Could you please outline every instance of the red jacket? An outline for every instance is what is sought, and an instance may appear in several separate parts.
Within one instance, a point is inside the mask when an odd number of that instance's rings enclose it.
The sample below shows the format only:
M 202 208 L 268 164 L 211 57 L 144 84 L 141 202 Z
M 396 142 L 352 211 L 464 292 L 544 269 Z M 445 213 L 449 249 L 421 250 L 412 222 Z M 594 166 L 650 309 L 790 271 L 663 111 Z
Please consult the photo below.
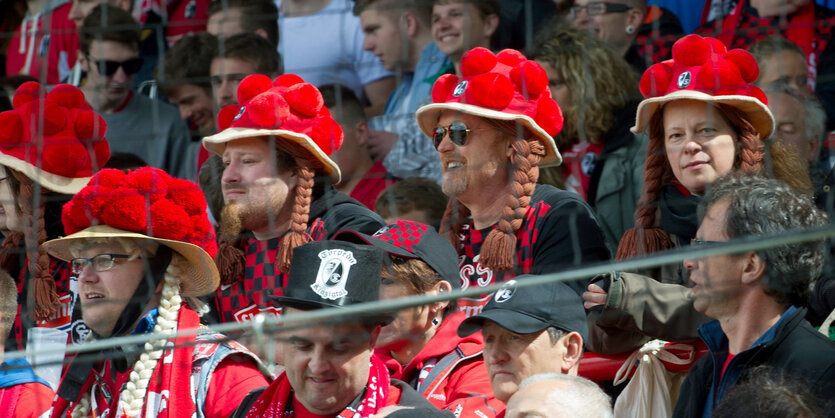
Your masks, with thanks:
M 27 13 L 20 26 L 14 29 L 11 40 L 8 47 L 6 61 L 6 76 L 21 75 L 27 75 L 35 77 L 48 84 L 57 84 L 68 76 L 76 62 L 77 51 L 79 47 L 78 35 L 74 22 L 68 18 L 71 2 L 64 0 L 53 0 L 45 5 L 44 10 L 36 16 L 31 16 Z M 40 76 L 45 73 L 45 79 Z
M 376 353 L 385 363 L 393 379 L 398 379 L 408 383 L 437 408 L 453 411 L 458 418 L 473 418 L 495 417 L 499 412 L 504 410 L 504 404 L 494 397 L 482 355 L 484 341 L 480 332 L 461 339 L 457 334 L 457 328 L 467 316 L 462 312 L 458 312 L 445 319 L 435 335 L 405 368 L 385 350 L 377 349 Z M 426 377 L 418 384 L 420 373 L 427 363 L 434 364 Z

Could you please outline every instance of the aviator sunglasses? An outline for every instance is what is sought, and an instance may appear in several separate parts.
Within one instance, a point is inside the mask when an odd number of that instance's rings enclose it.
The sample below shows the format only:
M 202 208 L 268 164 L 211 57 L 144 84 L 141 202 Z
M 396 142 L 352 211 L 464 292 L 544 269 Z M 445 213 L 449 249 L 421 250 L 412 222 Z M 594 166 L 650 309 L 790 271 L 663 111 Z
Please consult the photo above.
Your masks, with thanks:
M 440 126 L 436 127 L 434 131 L 434 143 L 436 150 L 448 132 L 450 139 L 455 145 L 462 146 L 467 142 L 468 134 L 472 131 L 463 122 L 457 121 L 446 127 Z
M 126 75 L 132 75 L 137 73 L 141 68 L 144 60 L 140 57 L 133 58 L 123 61 L 101 60 L 97 60 L 88 56 L 88 60 L 98 68 L 100 73 L 106 76 L 112 76 L 117 72 L 119 67 L 122 67 Z

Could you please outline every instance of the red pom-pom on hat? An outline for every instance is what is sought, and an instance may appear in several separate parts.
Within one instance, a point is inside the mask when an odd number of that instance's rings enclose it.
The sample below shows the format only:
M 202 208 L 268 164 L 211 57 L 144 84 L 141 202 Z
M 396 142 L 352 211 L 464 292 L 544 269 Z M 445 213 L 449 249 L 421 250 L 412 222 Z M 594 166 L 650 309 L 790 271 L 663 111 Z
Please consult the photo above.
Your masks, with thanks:
M 485 73 L 491 70 L 496 66 L 497 60 L 496 56 L 488 49 L 481 47 L 477 47 L 465 52 L 462 56 L 460 67 L 461 74 L 464 76 L 473 76 Z
M 466 91 L 468 101 L 478 103 L 488 108 L 499 109 L 506 107 L 513 98 L 515 89 L 512 83 L 506 76 L 496 73 L 488 73 L 475 76 L 471 81 L 471 85 Z
M 129 173 L 125 180 L 125 186 L 148 198 L 152 203 L 165 196 L 168 192 L 168 183 L 172 178 L 164 171 L 150 167 L 142 167 Z
M 300 83 L 304 83 L 304 80 L 299 76 L 295 74 L 284 74 L 277 77 L 273 82 L 274 86 L 279 87 L 290 87 Z
M 90 110 L 84 110 L 77 113 L 75 124 L 75 131 L 79 139 L 96 139 L 103 138 L 105 134 L 107 126 L 106 121 L 98 114 Z
M 59 175 L 70 176 L 87 167 L 91 166 L 90 155 L 85 146 L 79 143 L 69 143 L 65 144 L 56 144 L 43 151 L 44 164 L 54 167 L 54 173 Z
M 715 38 L 707 37 L 703 39 L 705 39 L 710 46 L 712 51 L 717 54 L 722 55 L 726 54 L 728 51 L 726 46 L 719 40 Z
M 28 81 L 19 86 L 15 93 L 13 100 L 13 107 L 16 109 L 22 106 L 26 103 L 42 98 L 46 95 L 46 91 L 39 83 L 32 81 Z
M 672 50 L 672 56 L 676 63 L 685 66 L 694 66 L 701 65 L 708 61 L 711 53 L 711 46 L 705 39 L 698 35 L 692 34 L 686 36 L 674 43 Z
M 145 197 L 134 189 L 127 187 L 121 187 L 114 190 L 109 197 L 110 203 L 104 207 L 100 219 L 101 223 L 119 229 L 136 232 L 140 231 L 144 231 L 147 224 L 148 209 Z
M 756 81 L 759 75 L 759 69 L 756 60 L 750 52 L 740 49 L 734 49 L 726 53 L 725 58 L 736 65 L 744 81 L 748 83 L 752 83 Z
M 270 91 L 253 97 L 247 105 L 249 111 L 248 116 L 252 121 L 260 125 L 264 128 L 274 128 L 281 125 L 289 112 L 289 108 L 287 102 L 277 93 Z
M 239 105 L 227 105 L 220 110 L 217 117 L 218 128 L 221 130 L 224 130 L 228 128 L 239 114 L 241 113 L 243 106 Z
M 148 225 L 149 230 L 148 235 L 160 238 L 174 240 L 183 240 L 188 235 L 191 225 L 188 213 L 180 206 L 167 199 L 159 199 L 150 206 L 151 221 Z
M 557 135 L 561 130 L 564 123 L 564 119 L 561 111 L 556 102 L 550 97 L 543 97 L 538 101 L 535 119 L 538 125 L 550 135 L 553 136 Z
M 525 56 L 520 52 L 516 50 L 512 49 L 505 49 L 500 51 L 496 56 L 498 62 L 511 67 L 515 67 L 522 62 L 527 60 Z
M 23 125 L 18 114 L 12 111 L 9 111 L 0 113 L 0 126 L 3 126 L 0 130 L 0 144 L 7 146 L 12 146 L 21 142 L 23 134 Z
M 646 97 L 653 97 L 665 94 L 672 79 L 672 69 L 666 61 L 652 66 L 643 74 L 639 84 L 642 94 Z
M 179 206 L 183 208 L 188 215 L 193 217 L 197 217 L 205 213 L 207 205 L 204 195 L 192 182 L 182 179 L 172 178 L 168 185 L 168 193 L 167 198 Z
M 297 112 L 306 117 L 315 117 L 324 104 L 323 98 L 320 92 L 312 85 L 308 83 L 299 83 L 288 88 L 285 97 L 292 110 Z
M 444 74 L 438 78 L 433 86 L 431 94 L 433 102 L 443 102 L 453 91 L 453 90 L 459 81 L 458 77 L 452 74 Z
M 47 98 L 65 108 L 71 108 L 89 110 L 90 108 L 86 102 L 83 93 L 76 87 L 66 84 L 59 84 L 52 88 L 52 90 L 47 94 Z
M 537 97 L 547 87 L 548 83 L 547 74 L 541 66 L 533 61 L 524 61 L 512 69 L 510 73 L 510 78 L 516 86 L 516 90 L 522 92 L 522 94 L 532 97 Z
M 237 91 L 237 99 L 239 104 L 243 105 L 247 105 L 252 98 L 268 90 L 272 87 L 272 81 L 268 76 L 261 74 L 253 74 L 246 77 L 239 83 Z

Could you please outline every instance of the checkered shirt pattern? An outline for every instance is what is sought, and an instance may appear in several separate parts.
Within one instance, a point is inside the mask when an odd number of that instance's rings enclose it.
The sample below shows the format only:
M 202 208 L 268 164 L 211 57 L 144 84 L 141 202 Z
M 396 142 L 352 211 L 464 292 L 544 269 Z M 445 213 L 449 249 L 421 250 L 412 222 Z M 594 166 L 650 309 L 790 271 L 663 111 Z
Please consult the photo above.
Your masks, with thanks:
M 736 48 L 747 49 L 756 42 L 768 36 L 776 34 L 786 38 L 786 31 L 790 26 L 782 27 L 780 16 L 762 18 L 757 16 L 755 11 L 747 5 L 740 17 L 739 25 L 735 30 L 731 45 L 725 45 L 730 49 Z M 819 59 L 831 39 L 831 29 L 835 23 L 835 17 L 825 12 L 824 7 L 816 7 L 814 38 L 816 55 Z M 717 20 L 712 22 L 708 22 L 696 29 L 694 33 L 704 36 L 716 37 L 722 30 L 721 20 Z
M 535 206 L 527 208 L 526 214 L 523 224 L 517 232 L 516 257 L 516 268 L 512 271 L 495 272 L 481 265 L 478 261 L 482 244 L 488 233 L 498 226 L 496 225 L 480 230 L 473 228 L 472 222 L 465 225 L 460 239 L 463 252 L 459 257 L 459 273 L 462 280 L 462 289 L 467 289 L 471 287 L 484 287 L 499 282 L 504 282 L 511 279 L 517 275 L 530 273 L 534 262 L 533 258 L 534 248 L 539 238 L 539 231 L 551 206 L 543 201 L 539 201 Z M 469 317 L 480 313 L 493 294 L 486 294 L 476 298 L 465 298 L 459 299 L 459 310 L 464 311 Z
M 426 225 L 417 223 L 412 221 L 400 220 L 394 224 L 398 226 L 392 226 L 385 229 L 374 234 L 374 237 L 392 244 L 413 253 L 413 246 L 419 243 L 428 229 Z
M 655 34 L 651 35 L 638 35 L 635 40 L 639 54 L 646 63 L 648 67 L 655 63 L 658 63 L 672 58 L 671 54 L 673 44 L 683 35 L 679 34 Z
M 236 321 L 236 314 L 253 306 L 262 309 L 272 308 L 273 304 L 268 297 L 283 295 L 283 290 L 287 283 L 287 274 L 277 270 L 275 264 L 281 237 L 262 241 L 252 238 L 247 240 L 244 249 L 246 257 L 244 276 L 231 285 L 218 287 L 215 297 L 215 305 L 220 319 L 223 323 Z M 313 241 L 323 240 L 327 232 L 321 219 L 317 218 L 309 225 L 308 232 Z
M 18 295 L 18 300 L 17 315 L 13 324 L 10 334 L 14 336 L 14 339 L 9 338 L 5 348 L 10 352 L 14 349 L 23 350 L 26 343 L 24 329 L 28 329 L 34 326 L 28 312 L 23 312 L 24 308 L 22 304 L 26 301 L 27 296 L 24 292 L 24 285 L 28 280 L 29 276 L 28 271 L 25 267 L 20 269 L 19 276 L 15 279 Z M 68 263 L 54 258 L 50 257 L 50 271 L 56 285 L 57 294 L 60 299 L 70 294 L 70 279 L 71 273 Z M 71 317 L 71 311 L 68 311 L 66 316 Z M 34 291 L 34 289 L 26 289 L 26 292 Z M 61 326 L 61 330 L 70 326 Z M 17 346 L 11 347 L 12 342 Z M 73 304 L 69 304 L 70 310 Z M 68 300 L 72 300 L 71 296 Z

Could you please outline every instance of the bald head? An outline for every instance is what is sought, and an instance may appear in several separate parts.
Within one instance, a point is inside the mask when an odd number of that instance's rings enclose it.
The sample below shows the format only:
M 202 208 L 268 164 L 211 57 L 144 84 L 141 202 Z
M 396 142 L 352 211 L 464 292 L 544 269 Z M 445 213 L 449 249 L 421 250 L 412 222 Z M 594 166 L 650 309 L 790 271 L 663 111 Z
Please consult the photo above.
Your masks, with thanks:
M 508 400 L 505 418 L 569 417 L 584 418 L 609 418 L 613 416 L 610 398 L 594 383 L 587 379 L 576 376 L 549 373 L 545 374 L 534 375 L 522 382 L 519 390 Z

